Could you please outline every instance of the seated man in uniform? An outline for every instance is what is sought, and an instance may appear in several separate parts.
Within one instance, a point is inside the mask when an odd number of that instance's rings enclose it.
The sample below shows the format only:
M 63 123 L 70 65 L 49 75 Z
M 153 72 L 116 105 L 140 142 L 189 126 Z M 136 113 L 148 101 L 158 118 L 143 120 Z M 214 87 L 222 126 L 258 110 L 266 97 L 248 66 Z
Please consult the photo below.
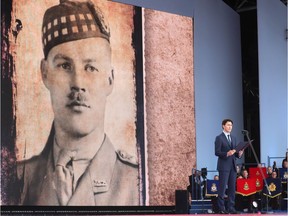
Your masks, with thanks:
M 111 62 L 110 31 L 100 10 L 93 5 L 90 1 L 82 2 L 62 0 L 59 4 L 48 9 L 44 15 L 42 29 L 42 38 L 44 54 L 44 58 L 41 62 L 41 70 L 43 82 L 50 93 L 54 117 L 51 131 L 45 147 L 41 154 L 30 159 L 19 163 L 18 172 L 20 187 L 20 205 L 72 205 L 77 206 L 84 205 L 88 206 L 97 205 L 139 205 L 139 183 L 137 159 L 121 151 L 116 151 L 104 131 L 104 122 L 106 99 L 112 91 L 114 82 L 113 70 Z

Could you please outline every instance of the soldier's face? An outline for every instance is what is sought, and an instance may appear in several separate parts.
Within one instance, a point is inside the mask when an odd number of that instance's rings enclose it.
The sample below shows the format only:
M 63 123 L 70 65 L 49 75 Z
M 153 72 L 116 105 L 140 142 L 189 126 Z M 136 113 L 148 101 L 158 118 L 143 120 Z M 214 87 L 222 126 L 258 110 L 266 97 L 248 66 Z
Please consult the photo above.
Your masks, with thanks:
M 42 78 L 50 93 L 52 105 L 55 117 L 55 124 L 67 133 L 69 133 L 73 136 L 80 137 L 86 135 L 97 129 L 103 130 L 106 98 L 111 92 L 113 87 L 113 78 L 111 62 L 111 53 L 110 46 L 107 40 L 100 38 L 90 38 L 64 43 L 56 46 L 51 49 L 46 60 L 42 60 L 41 64 Z

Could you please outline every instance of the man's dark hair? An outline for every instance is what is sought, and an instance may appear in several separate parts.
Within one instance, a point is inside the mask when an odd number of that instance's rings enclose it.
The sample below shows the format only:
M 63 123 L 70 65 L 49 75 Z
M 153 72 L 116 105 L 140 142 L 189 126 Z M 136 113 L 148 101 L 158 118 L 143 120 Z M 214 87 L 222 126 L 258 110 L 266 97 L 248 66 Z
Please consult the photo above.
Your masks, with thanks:
M 231 122 L 233 125 L 233 121 L 230 119 L 224 119 L 222 122 L 222 126 L 226 124 L 227 122 Z

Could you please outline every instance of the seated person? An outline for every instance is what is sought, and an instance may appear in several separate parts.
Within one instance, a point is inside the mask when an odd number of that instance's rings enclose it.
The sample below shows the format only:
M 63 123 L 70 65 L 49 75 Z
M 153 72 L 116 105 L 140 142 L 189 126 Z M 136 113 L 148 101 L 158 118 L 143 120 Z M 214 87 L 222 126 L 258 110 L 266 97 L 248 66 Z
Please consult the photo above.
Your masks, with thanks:
M 285 168 L 287 169 L 288 167 L 288 161 L 287 160 L 283 160 L 282 164 L 282 168 L 286 169 Z
M 277 178 L 278 176 L 276 171 L 273 171 L 271 175 L 271 178 Z
M 236 164 L 237 177 L 238 178 L 241 174 L 241 168 L 239 164 L 237 166 Z
M 288 150 L 286 153 L 286 157 L 283 159 L 282 164 L 282 168 L 288 168 Z M 285 164 L 285 162 L 286 162 L 286 163 Z
M 241 175 L 237 178 L 242 179 L 248 179 L 248 171 L 245 169 L 244 168 L 241 172 Z
M 286 176 L 286 179 L 285 177 L 286 181 L 284 180 L 282 180 L 282 198 L 287 198 L 287 182 L 288 180 Z M 288 166 L 288 161 L 284 159 L 282 163 L 282 168 L 287 170 L 285 171 L 284 175 L 284 176 L 288 174 L 285 174 L 287 172 Z
M 236 210 L 240 211 L 249 212 L 247 211 L 252 212 L 252 203 L 255 198 L 255 194 L 250 195 L 246 196 L 244 196 L 240 194 L 236 194 L 236 198 L 235 202 Z M 248 170 L 244 169 L 241 171 L 241 175 L 236 179 L 248 179 L 249 175 L 248 172 Z
M 274 210 L 278 210 L 280 206 L 281 195 L 273 197 L 271 197 L 264 195 L 262 198 L 263 207 L 267 209 L 267 200 L 268 202 L 268 207 L 272 208 Z M 273 171 L 271 175 L 271 177 L 268 177 L 267 180 L 270 178 L 271 180 L 271 178 L 274 179 L 278 178 L 277 175 L 277 171 Z M 279 185 L 281 189 L 282 192 L 281 184 Z M 274 185 L 275 189 L 276 189 L 277 185 L 276 188 Z M 269 185 L 268 186 L 269 188 Z
M 273 170 L 271 166 L 268 166 L 267 169 L 267 173 L 268 177 L 271 177 Z

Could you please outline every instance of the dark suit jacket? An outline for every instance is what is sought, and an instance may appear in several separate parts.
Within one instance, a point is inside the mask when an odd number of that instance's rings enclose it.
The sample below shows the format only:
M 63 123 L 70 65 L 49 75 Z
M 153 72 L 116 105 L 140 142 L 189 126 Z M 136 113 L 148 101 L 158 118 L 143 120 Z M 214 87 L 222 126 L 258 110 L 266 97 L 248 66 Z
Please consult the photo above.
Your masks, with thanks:
M 188 188 L 187 189 L 191 195 L 191 198 L 194 199 L 201 199 L 201 180 L 199 175 L 194 174 L 189 176 L 189 181 L 190 185 L 186 187 Z
M 72 197 L 67 205 L 78 206 L 92 206 L 96 205 L 105 206 L 130 205 L 139 205 L 139 187 L 138 164 L 133 158 L 122 151 L 116 152 L 107 135 L 102 145 L 92 160 L 90 164 L 81 178 L 77 187 Z M 45 206 L 50 205 L 59 205 L 59 204 L 56 192 L 57 189 L 54 182 L 54 168 L 53 149 L 54 129 L 52 129 L 46 145 L 42 153 L 28 160 L 20 162 L 17 170 L 21 185 L 21 197 L 20 205 L 41 205 Z
M 227 152 L 232 149 L 235 149 L 237 144 L 236 143 L 236 137 L 234 137 L 231 133 L 230 135 L 232 143 L 232 147 L 230 149 L 229 143 L 224 133 L 223 132 L 215 138 L 215 155 L 218 156 L 217 169 L 219 171 L 229 171 L 231 168 L 232 167 L 236 170 L 236 157 L 240 157 L 239 156 L 236 152 L 233 156 L 227 157 Z

